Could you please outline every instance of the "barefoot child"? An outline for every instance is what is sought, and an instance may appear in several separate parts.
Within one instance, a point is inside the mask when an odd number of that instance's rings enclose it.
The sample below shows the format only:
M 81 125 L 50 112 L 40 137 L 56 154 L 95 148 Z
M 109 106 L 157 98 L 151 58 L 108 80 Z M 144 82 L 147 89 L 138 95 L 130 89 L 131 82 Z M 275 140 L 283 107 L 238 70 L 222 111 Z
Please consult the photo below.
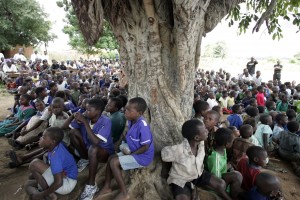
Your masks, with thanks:
M 120 148 L 122 152 L 118 153 L 117 156 L 111 156 L 108 161 L 107 165 L 104 185 L 100 192 L 100 195 L 111 192 L 111 181 L 114 176 L 116 181 L 120 188 L 120 192 L 116 198 L 117 200 L 124 199 L 129 199 L 129 195 L 126 188 L 122 175 L 121 170 L 126 170 L 135 169 L 148 166 L 152 161 L 154 157 L 154 147 L 151 130 L 149 126 L 142 115 L 146 111 L 147 107 L 145 100 L 139 97 L 137 97 L 129 100 L 125 108 L 125 116 L 128 121 L 128 131 L 126 135 L 126 142 L 128 146 L 124 148 L 124 144 L 121 145 Z
M 26 185 L 26 190 L 29 195 L 31 199 L 42 199 L 48 197 L 51 199 L 55 199 L 56 194 L 55 196 L 54 192 L 63 195 L 69 194 L 75 187 L 77 183 L 77 178 L 78 174 L 77 170 L 76 163 L 73 157 L 68 151 L 62 142 L 63 134 L 62 130 L 56 127 L 50 127 L 44 131 L 43 135 L 39 142 L 40 147 L 41 147 L 48 151 L 48 160 L 49 164 L 45 164 L 42 160 L 37 159 L 33 160 L 30 164 L 29 169 L 33 176 L 35 180 L 29 180 Z
M 231 199 L 225 191 L 226 184 L 223 180 L 218 178 L 207 171 L 204 170 L 204 165 L 203 163 L 205 155 L 204 141 L 207 139 L 208 134 L 207 130 L 202 122 L 198 120 L 193 119 L 185 122 L 182 127 L 182 134 L 184 138 L 183 142 L 177 145 L 172 146 L 168 146 L 162 149 L 161 154 L 163 161 L 168 162 L 172 162 L 172 166 L 167 180 L 168 184 L 170 184 L 173 195 L 176 200 L 183 199 L 190 199 L 195 198 L 194 193 L 192 196 L 192 190 L 193 186 L 209 186 L 219 193 L 224 199 Z

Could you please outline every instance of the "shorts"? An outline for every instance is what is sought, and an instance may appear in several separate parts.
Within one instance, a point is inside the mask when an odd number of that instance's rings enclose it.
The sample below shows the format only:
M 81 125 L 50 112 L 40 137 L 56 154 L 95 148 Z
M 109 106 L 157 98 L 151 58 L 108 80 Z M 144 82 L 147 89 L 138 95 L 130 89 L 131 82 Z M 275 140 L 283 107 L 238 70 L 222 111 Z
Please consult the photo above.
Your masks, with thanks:
M 183 188 L 175 184 L 174 183 L 170 184 L 172 193 L 174 197 L 174 198 L 179 195 L 183 194 L 189 197 L 191 197 L 192 191 L 192 183 L 196 186 L 202 186 L 207 185 L 211 182 L 210 181 L 212 174 L 209 172 L 204 170 L 201 176 L 194 180 L 190 182 L 187 182 Z
M 63 178 L 63 185 L 55 191 L 57 193 L 63 195 L 69 194 L 75 187 L 77 183 L 77 180 L 69 178 L 70 177 L 67 177 Z M 53 176 L 50 166 L 42 175 L 46 182 L 47 182 L 48 186 L 51 186 L 53 184 L 54 180 L 54 174 Z
M 127 170 L 141 168 L 145 166 L 140 165 L 135 159 L 132 155 L 125 155 L 121 152 L 117 153 L 119 160 L 121 166 L 123 170 Z

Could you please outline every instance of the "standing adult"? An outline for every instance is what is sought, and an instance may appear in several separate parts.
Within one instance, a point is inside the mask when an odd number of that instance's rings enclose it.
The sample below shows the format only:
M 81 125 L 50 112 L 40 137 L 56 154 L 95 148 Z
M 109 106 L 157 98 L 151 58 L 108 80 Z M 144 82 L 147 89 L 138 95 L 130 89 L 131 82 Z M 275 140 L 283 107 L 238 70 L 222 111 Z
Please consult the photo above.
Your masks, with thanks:
M 281 73 L 283 66 L 281 65 L 279 60 L 278 60 L 276 65 L 274 65 L 274 71 L 273 80 L 277 80 L 279 83 L 281 78 Z
M 41 55 L 39 55 L 37 50 L 35 50 L 33 54 L 32 54 L 30 59 L 32 62 L 36 62 L 37 59 L 41 58 Z
M 18 53 L 15 54 L 13 58 L 15 61 L 19 61 L 18 60 L 22 61 L 26 61 L 26 57 L 24 55 L 24 49 L 23 48 L 19 48 L 19 49 Z
M 254 57 L 251 57 L 251 59 L 247 64 L 247 68 L 250 75 L 253 76 L 255 73 L 255 67 L 258 63 Z

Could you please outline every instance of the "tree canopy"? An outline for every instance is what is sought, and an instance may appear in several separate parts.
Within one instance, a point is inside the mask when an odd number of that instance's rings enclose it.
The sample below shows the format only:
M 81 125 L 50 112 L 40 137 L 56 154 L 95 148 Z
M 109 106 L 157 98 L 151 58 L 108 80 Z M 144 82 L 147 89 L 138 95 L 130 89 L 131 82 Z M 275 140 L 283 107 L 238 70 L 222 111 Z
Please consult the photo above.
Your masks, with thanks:
M 58 6 L 63 8 L 66 12 L 66 18 L 65 22 L 68 24 L 63 28 L 63 32 L 69 36 L 70 42 L 69 40 L 69 45 L 74 49 L 80 52 L 87 54 L 96 54 L 101 53 L 100 49 L 108 49 L 113 50 L 118 48 L 118 45 L 110 26 L 107 21 L 104 21 L 103 26 L 103 30 L 101 38 L 92 46 L 88 45 L 85 41 L 83 36 L 79 28 L 79 23 L 74 11 L 74 9 L 70 6 L 70 2 L 66 0 L 62 1 L 58 1 L 57 4 Z
M 1 0 L 0 3 L 0 49 L 4 50 L 8 49 L 17 45 L 24 45 L 28 46 L 30 45 L 35 46 L 43 42 L 47 43 L 55 38 L 55 35 L 50 33 L 51 26 L 51 22 L 47 20 L 47 15 L 40 6 L 35 0 Z

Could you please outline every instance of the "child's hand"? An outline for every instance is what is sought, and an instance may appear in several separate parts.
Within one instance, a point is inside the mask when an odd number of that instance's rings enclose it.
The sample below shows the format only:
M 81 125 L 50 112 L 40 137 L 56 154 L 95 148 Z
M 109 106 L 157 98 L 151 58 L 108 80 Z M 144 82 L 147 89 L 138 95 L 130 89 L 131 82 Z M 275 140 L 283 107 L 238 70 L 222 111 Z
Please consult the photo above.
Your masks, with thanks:
M 86 122 L 86 118 L 79 112 L 75 112 L 77 113 L 74 113 L 74 116 L 75 120 L 81 123 L 82 123 Z
M 129 149 L 128 148 L 124 148 L 121 150 L 124 155 L 130 155 L 131 153 Z

